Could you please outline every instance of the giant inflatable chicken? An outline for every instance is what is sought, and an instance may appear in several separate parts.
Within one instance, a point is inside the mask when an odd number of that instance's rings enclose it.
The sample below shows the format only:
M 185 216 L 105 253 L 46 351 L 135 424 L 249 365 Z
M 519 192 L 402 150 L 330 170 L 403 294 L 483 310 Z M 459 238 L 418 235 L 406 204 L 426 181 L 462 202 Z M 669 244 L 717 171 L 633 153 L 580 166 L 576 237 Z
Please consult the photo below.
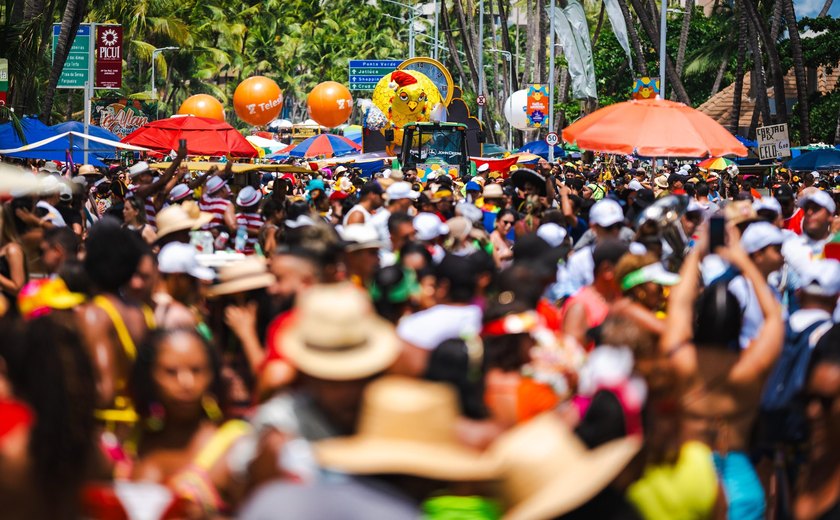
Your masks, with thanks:
M 416 122 L 427 122 L 433 119 L 431 114 L 441 112 L 442 100 L 440 93 L 434 83 L 425 75 L 419 72 L 410 70 L 403 71 L 397 70 L 380 79 L 375 88 L 372 100 L 374 107 L 379 110 L 371 109 L 367 119 L 385 119 L 386 123 L 382 125 L 367 125 L 375 129 L 383 129 L 394 128 L 394 142 L 398 144 L 402 142 L 403 133 L 402 129 L 406 124 Z

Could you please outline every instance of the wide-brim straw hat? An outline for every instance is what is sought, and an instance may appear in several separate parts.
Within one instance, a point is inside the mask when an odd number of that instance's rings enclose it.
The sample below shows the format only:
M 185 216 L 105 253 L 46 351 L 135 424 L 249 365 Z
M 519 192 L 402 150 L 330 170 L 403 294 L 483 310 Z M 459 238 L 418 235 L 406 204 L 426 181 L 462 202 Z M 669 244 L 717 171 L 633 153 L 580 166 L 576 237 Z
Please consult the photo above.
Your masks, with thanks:
M 220 267 L 218 275 L 219 283 L 210 286 L 207 290 L 208 297 L 216 297 L 230 294 L 234 294 L 268 287 L 276 282 L 276 277 L 268 271 L 265 258 L 254 256 Z
M 494 479 L 498 473 L 498 465 L 493 459 L 459 442 L 456 436 L 455 429 L 459 413 L 456 391 L 449 385 L 398 376 L 385 376 L 373 382 L 365 389 L 357 435 L 326 440 L 316 443 L 314 447 L 317 459 L 322 466 L 353 474 L 403 474 L 448 481 L 473 481 Z
M 197 215 L 191 215 L 188 211 L 189 207 L 185 207 L 186 203 L 182 205 L 173 205 L 163 209 L 156 215 L 157 231 L 156 240 L 159 240 L 168 235 L 177 231 L 197 229 L 213 220 L 213 214 L 199 211 Z
M 279 339 L 278 346 L 290 362 L 302 372 L 324 380 L 344 381 L 366 378 L 382 372 L 393 364 L 400 352 L 401 345 L 393 325 L 377 315 L 367 293 L 349 283 L 313 286 L 300 296 L 296 307 L 294 320 Z
M 639 451 L 642 441 L 639 436 L 627 437 L 612 441 L 591 450 L 552 412 L 547 412 L 503 434 L 490 448 L 490 453 L 499 462 L 503 494 L 509 508 L 504 518 L 508 520 L 541 520 L 557 517 L 574 510 L 589 501 L 613 481 Z

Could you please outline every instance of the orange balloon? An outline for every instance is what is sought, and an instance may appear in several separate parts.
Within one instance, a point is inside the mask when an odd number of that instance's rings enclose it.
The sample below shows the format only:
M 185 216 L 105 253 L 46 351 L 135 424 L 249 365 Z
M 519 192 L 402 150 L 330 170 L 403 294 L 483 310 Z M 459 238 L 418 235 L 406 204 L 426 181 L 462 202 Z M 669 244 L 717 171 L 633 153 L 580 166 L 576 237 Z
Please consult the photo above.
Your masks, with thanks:
M 278 85 L 272 80 L 263 76 L 253 76 L 240 83 L 235 90 L 233 99 L 235 112 L 240 119 L 252 125 L 261 126 L 270 122 L 278 116 L 283 106 L 283 94 Z
M 327 81 L 319 84 L 311 91 L 307 99 L 310 117 L 322 126 L 333 128 L 346 122 L 350 116 L 352 111 L 353 100 L 350 91 L 342 84 L 332 81 Z
M 178 114 L 185 115 L 191 115 L 208 118 L 220 121 L 225 121 L 225 115 L 223 105 L 215 98 L 206 94 L 196 94 L 186 99 L 178 110 Z

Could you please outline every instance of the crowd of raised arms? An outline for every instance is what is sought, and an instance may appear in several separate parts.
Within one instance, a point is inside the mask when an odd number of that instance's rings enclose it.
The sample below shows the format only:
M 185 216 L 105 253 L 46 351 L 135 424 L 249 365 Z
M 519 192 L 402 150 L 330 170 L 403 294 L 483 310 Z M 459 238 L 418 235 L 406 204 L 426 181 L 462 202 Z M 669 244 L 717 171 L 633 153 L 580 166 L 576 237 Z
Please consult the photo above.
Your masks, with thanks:
M 775 172 L 759 175 L 700 170 L 694 165 L 586 155 L 578 162 L 537 164 L 501 172 L 484 164 L 465 177 L 390 167 L 370 175 L 342 165 L 313 169 L 301 162 L 294 172 L 233 173 L 232 163 L 190 172 L 182 148 L 168 165 L 140 163 L 107 169 L 85 165 L 60 171 L 55 163 L 18 165 L 22 185 L 3 192 L 0 215 L 0 517 L 6 519 L 467 519 L 817 520 L 840 519 L 840 227 L 837 206 L 840 172 Z

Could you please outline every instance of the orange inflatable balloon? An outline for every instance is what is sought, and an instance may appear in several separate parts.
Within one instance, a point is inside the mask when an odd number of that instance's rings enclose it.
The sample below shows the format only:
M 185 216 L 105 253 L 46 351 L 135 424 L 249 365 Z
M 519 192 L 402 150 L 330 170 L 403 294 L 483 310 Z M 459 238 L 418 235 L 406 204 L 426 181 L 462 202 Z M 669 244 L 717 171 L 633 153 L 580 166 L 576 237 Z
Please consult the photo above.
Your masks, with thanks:
M 236 87 L 233 99 L 235 112 L 240 119 L 252 125 L 261 126 L 270 122 L 278 116 L 283 106 L 283 94 L 278 85 L 272 80 L 263 76 L 254 76 L 245 80 Z
M 208 118 L 220 121 L 225 121 L 225 115 L 223 105 L 215 98 L 206 94 L 196 94 L 186 99 L 178 110 L 178 114 L 185 115 L 191 115 Z
M 310 117 L 322 126 L 332 128 L 345 123 L 350 116 L 352 111 L 353 100 L 350 91 L 342 84 L 332 81 L 327 81 L 319 84 L 311 91 L 307 99 Z

